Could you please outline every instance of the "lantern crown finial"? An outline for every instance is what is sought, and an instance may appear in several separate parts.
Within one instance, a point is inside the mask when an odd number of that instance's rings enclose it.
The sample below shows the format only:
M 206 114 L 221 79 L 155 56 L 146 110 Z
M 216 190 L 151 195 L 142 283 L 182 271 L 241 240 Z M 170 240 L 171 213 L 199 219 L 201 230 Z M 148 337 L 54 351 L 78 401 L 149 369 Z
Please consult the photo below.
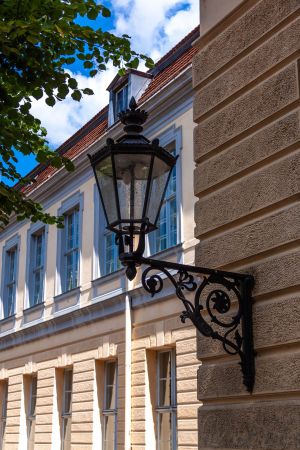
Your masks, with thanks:
M 125 126 L 124 131 L 128 133 L 141 133 L 143 129 L 142 125 L 147 121 L 148 114 L 145 110 L 141 110 L 137 105 L 136 101 L 134 97 L 132 97 L 129 104 L 129 109 L 124 110 L 118 114 L 120 120 Z

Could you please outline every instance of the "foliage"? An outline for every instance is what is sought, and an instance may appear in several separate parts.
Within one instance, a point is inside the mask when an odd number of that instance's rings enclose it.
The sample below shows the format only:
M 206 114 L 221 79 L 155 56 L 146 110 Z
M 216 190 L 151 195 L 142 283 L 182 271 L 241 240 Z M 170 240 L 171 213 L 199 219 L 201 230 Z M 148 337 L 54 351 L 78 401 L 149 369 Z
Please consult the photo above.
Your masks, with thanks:
M 19 174 L 16 168 L 16 150 L 25 155 L 34 154 L 38 163 L 60 167 L 64 166 L 69 171 L 74 169 L 73 164 L 68 159 L 50 150 L 46 137 L 47 132 L 41 125 L 41 121 L 30 113 L 32 101 L 43 98 L 49 107 L 53 107 L 57 101 L 63 101 L 69 94 L 75 101 L 80 101 L 83 95 L 92 95 L 93 91 L 88 88 L 80 89 L 76 81 L 66 69 L 78 59 L 82 60 L 84 68 L 88 69 L 91 77 L 95 76 L 98 72 L 106 69 L 107 63 L 111 60 L 121 74 L 128 68 L 136 68 L 142 58 L 150 68 L 153 62 L 144 55 L 138 54 L 131 49 L 129 36 L 118 37 L 109 32 L 76 23 L 76 18 L 80 16 L 95 20 L 110 16 L 110 11 L 96 0 L 1 0 L 0 5 L 0 124 L 1 128 L 0 145 L 0 226 L 7 224 L 12 213 L 16 214 L 19 221 L 28 218 L 33 221 L 41 220 L 47 223 L 56 223 L 61 226 L 61 218 L 56 218 L 44 213 L 40 205 L 24 197 L 20 188 L 30 181 Z M 5 179 L 17 184 L 17 188 L 11 188 L 5 183 Z

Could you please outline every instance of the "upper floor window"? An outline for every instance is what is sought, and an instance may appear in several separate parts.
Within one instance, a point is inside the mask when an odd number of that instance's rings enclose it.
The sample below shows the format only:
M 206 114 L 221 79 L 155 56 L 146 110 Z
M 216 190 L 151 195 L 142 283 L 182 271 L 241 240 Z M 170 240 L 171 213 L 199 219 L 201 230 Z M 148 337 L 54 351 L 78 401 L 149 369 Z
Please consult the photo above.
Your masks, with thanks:
M 118 120 L 118 114 L 122 111 L 126 110 L 126 109 L 128 106 L 128 84 L 121 89 L 115 92 L 115 120 Z
M 104 254 L 105 261 L 104 266 L 105 266 L 105 270 L 104 275 L 109 274 L 118 270 L 121 268 L 121 264 L 119 258 L 118 247 L 115 242 L 115 235 L 112 231 L 107 231 L 104 235 L 104 245 L 105 249 Z
M 5 260 L 5 272 L 4 293 L 3 312 L 5 318 L 10 316 L 14 314 L 15 307 L 16 289 L 17 265 L 17 252 L 18 248 L 17 245 L 12 247 L 6 251 Z
M 65 368 L 63 376 L 63 393 L 62 397 L 61 420 L 61 450 L 69 450 L 71 447 L 71 429 L 72 407 L 72 390 L 73 376 L 73 372 L 72 368 Z
M 78 286 L 79 278 L 79 208 L 77 207 L 72 210 L 64 214 L 63 258 L 62 276 L 62 290 L 65 292 L 70 290 Z
M 27 436 L 27 444 L 28 442 L 27 450 L 34 450 L 34 445 L 36 414 L 36 410 L 37 388 L 37 377 L 38 376 L 34 375 L 28 378 L 28 394 L 26 408 L 26 414 Z
M 0 428 L 1 426 L 0 433 L 0 450 L 4 449 L 5 437 L 6 425 L 7 415 L 7 411 L 8 391 L 8 380 L 5 380 L 1 382 L 1 404 L 0 415 L 1 413 L 0 422 Z
M 167 249 L 178 244 L 178 223 L 179 219 L 178 215 L 179 211 L 178 204 L 178 196 L 177 169 L 175 164 L 172 170 L 169 182 L 162 205 L 159 218 L 157 224 L 157 230 L 149 235 L 151 255 Z M 174 156 L 176 153 L 175 142 L 166 147 Z
M 30 252 L 30 265 L 29 288 L 29 305 L 30 307 L 42 302 L 43 302 L 44 286 L 45 264 L 45 228 L 42 228 L 35 233 L 31 235 Z
M 177 427 L 176 409 L 177 405 L 176 398 L 176 373 L 175 350 L 169 350 L 167 351 L 158 352 L 157 357 L 157 389 L 156 412 L 156 428 L 157 432 L 156 441 L 157 445 L 156 446 L 157 450 L 176 450 L 177 446 L 177 435 L 176 431 Z
M 117 361 L 108 361 L 105 365 L 105 373 L 104 396 L 103 419 L 104 424 L 103 443 L 103 450 L 117 450 L 117 438 L 116 440 L 117 432 Z

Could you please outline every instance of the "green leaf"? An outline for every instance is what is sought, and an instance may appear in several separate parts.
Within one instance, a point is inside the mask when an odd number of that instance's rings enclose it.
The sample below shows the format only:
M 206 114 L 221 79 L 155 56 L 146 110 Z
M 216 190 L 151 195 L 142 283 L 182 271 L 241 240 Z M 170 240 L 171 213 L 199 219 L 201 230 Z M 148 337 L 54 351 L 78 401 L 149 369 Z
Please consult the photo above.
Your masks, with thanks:
M 102 9 L 102 15 L 103 17 L 107 17 L 107 18 L 111 16 L 111 13 L 109 9 L 103 6 Z
M 47 105 L 52 107 L 54 106 L 56 102 L 54 97 L 52 95 L 51 97 L 47 97 L 45 100 L 45 101 Z
M 88 19 L 93 20 L 95 20 L 98 16 L 98 11 L 95 9 L 91 9 L 93 10 L 90 10 L 87 14 Z
M 71 89 L 76 89 L 78 86 L 77 80 L 73 78 L 71 78 L 68 80 L 68 84 Z
M 92 68 L 94 66 L 93 62 L 89 61 L 85 61 L 83 65 L 85 69 L 86 68 L 89 69 L 87 68 Z
M 85 88 L 81 91 L 86 95 L 93 95 L 94 93 L 92 89 L 88 88 Z
M 82 95 L 80 91 L 78 90 L 74 90 L 71 95 L 72 99 L 73 97 L 73 100 L 77 101 L 80 101 L 82 97 Z
M 32 96 L 37 100 L 38 100 L 43 97 L 43 90 L 41 88 L 37 88 L 33 91 Z
M 98 70 L 92 70 L 89 72 L 90 76 L 90 77 L 94 77 L 98 72 Z

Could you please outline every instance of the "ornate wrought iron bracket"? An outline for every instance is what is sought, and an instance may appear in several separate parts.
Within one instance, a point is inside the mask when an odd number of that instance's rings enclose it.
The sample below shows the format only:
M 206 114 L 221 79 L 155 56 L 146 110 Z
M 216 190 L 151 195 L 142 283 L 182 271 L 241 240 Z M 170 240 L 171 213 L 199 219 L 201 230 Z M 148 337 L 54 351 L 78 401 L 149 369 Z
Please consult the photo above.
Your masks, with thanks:
M 241 370 L 243 375 L 243 382 L 249 392 L 252 392 L 255 378 L 255 354 L 253 344 L 252 309 L 252 292 L 254 285 L 254 279 L 251 275 L 204 268 L 142 257 L 145 246 L 145 234 L 143 228 L 148 227 L 146 222 L 142 227 L 137 248 L 133 251 L 133 233 L 124 236 L 118 234 L 116 241 L 119 246 L 119 257 L 122 263 L 126 268 L 126 276 L 131 280 L 137 275 L 136 266 L 148 266 L 142 270 L 142 286 L 152 297 L 162 291 L 165 281 L 169 280 L 174 288 L 176 296 L 180 299 L 185 308 L 180 317 L 183 323 L 188 318 L 203 336 L 220 341 L 225 352 L 231 355 L 238 355 L 240 359 Z M 125 253 L 125 246 L 129 247 L 129 252 Z

